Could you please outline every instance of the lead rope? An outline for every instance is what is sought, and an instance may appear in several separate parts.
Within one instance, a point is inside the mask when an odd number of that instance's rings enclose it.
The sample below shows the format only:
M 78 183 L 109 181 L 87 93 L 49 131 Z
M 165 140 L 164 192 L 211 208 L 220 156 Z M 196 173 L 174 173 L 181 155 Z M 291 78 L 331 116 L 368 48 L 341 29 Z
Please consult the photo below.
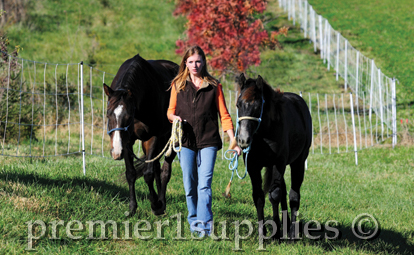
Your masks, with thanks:
M 182 136 L 183 134 L 181 121 L 177 120 L 176 118 L 173 122 L 171 136 L 164 148 L 160 153 L 159 155 L 154 158 L 150 160 L 146 160 L 143 162 L 148 163 L 150 163 L 156 160 L 161 157 L 164 153 L 166 151 L 165 155 L 167 156 L 167 157 L 171 155 L 173 149 L 176 152 L 180 152 L 182 147 Z M 177 143 L 178 141 L 178 148 L 176 149 L 174 145 Z M 141 161 L 143 161 L 143 160 L 137 157 L 136 157 L 134 153 L 135 158 Z
M 237 144 L 236 139 L 240 120 L 253 120 L 258 122 L 258 125 L 256 129 L 253 134 L 255 134 L 259 128 L 260 124 L 262 120 L 263 108 L 265 101 L 262 96 L 262 103 L 260 116 L 259 118 L 253 117 L 248 116 L 238 117 L 238 111 L 236 111 L 237 115 L 237 120 L 235 136 L 234 141 L 229 147 L 230 148 L 226 151 L 224 156 L 226 160 L 230 160 L 229 166 L 229 170 L 231 170 L 232 174 L 229 182 L 224 193 L 223 194 L 224 197 L 229 198 L 231 197 L 230 190 L 231 185 L 234 174 L 235 171 L 237 175 L 241 180 L 245 178 L 248 172 L 247 169 L 247 165 L 248 155 L 250 151 L 251 146 L 251 142 L 249 145 L 246 149 L 242 150 L 244 151 L 242 152 L 246 154 L 245 161 L 245 171 L 243 176 L 240 176 L 238 172 L 238 156 L 237 151 L 233 149 Z M 228 152 L 232 152 L 234 156 L 228 157 L 227 155 Z
M 234 173 L 235 171 L 239 179 L 243 179 L 246 177 L 247 173 L 247 166 L 243 175 L 244 176 L 240 176 L 238 170 L 238 161 L 239 155 L 238 155 L 236 150 L 232 149 L 237 145 L 237 134 L 239 126 L 239 122 L 238 113 L 237 111 L 237 120 L 235 136 L 233 141 L 230 145 L 228 151 L 227 149 L 224 155 L 225 159 L 230 161 L 229 164 L 229 168 L 232 172 L 230 180 L 223 194 L 224 197 L 229 198 L 231 197 L 230 190 L 231 185 L 233 177 L 234 177 Z M 232 156 L 228 156 L 228 153 L 232 153 Z M 246 149 L 242 151 L 245 152 Z M 246 155 L 246 161 L 247 159 L 247 155 Z M 250 149 L 250 145 L 249 148 L 247 149 Z

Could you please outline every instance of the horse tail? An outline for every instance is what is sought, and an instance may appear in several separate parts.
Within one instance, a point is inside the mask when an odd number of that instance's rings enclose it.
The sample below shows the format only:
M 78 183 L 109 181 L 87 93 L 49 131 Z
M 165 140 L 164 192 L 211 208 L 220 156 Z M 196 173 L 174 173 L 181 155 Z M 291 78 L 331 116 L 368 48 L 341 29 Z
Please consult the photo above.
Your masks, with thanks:
M 145 167 L 146 163 L 145 162 L 145 155 L 144 155 L 139 158 L 141 159 L 134 159 L 134 163 L 133 164 L 135 169 L 136 175 L 136 179 L 138 179 L 143 176 L 143 171 Z
M 266 167 L 266 171 L 265 171 L 263 187 L 264 194 L 267 194 L 269 191 L 271 183 L 272 177 L 272 168 Z

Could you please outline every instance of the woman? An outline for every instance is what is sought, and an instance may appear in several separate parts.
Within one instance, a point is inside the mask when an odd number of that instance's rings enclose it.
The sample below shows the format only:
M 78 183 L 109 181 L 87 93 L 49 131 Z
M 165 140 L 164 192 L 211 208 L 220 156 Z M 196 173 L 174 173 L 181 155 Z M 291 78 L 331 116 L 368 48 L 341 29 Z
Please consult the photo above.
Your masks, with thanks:
M 221 84 L 208 73 L 205 54 L 199 46 L 193 46 L 187 50 L 181 62 L 179 72 L 172 82 L 170 102 L 167 114 L 168 119 L 172 122 L 176 119 L 182 122 L 183 131 L 182 148 L 178 155 L 183 174 L 183 181 L 185 190 L 188 213 L 188 220 L 191 232 L 199 232 L 202 236 L 209 235 L 213 225 L 212 202 L 212 195 L 211 186 L 217 151 L 223 147 L 219 132 L 218 123 L 219 114 L 223 129 L 228 134 L 231 144 L 235 140 L 232 121 L 226 106 Z M 236 145 L 235 149 L 240 156 L 241 149 Z

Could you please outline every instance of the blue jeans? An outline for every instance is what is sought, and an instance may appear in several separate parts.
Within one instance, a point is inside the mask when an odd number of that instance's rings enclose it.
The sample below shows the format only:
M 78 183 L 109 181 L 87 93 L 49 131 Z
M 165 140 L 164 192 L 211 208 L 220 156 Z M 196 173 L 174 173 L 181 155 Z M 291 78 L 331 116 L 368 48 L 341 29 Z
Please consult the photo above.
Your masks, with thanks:
M 190 225 L 190 231 L 204 232 L 208 236 L 212 227 L 213 216 L 211 208 L 212 206 L 212 192 L 211 187 L 215 162 L 217 153 L 217 147 L 210 147 L 194 150 L 183 147 L 178 154 L 179 159 L 183 174 L 183 182 L 186 196 L 186 200 L 188 212 L 188 216 L 187 218 Z

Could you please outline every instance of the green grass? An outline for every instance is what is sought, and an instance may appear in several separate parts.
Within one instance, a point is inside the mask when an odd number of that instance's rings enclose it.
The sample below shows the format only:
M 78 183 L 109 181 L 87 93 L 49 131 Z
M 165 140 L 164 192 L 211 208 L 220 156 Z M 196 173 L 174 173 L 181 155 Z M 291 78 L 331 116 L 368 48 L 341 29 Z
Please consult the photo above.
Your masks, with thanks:
M 222 195 L 230 177 L 226 161 L 218 159 L 213 182 L 213 212 L 220 236 L 222 228 L 219 222 L 225 222 L 227 240 L 214 240 L 207 238 L 202 241 L 193 239 L 185 220 L 186 208 L 180 168 L 176 161 L 173 166 L 173 172 L 167 193 L 167 214 L 160 217 L 152 216 L 146 184 L 142 178 L 136 181 L 138 204 L 137 215 L 127 219 L 124 214 L 128 209 L 128 195 L 127 184 L 122 181 L 123 163 L 95 157 L 87 157 L 87 175 L 82 175 L 81 158 L 75 157 L 41 160 L 3 158 L 5 163 L 0 169 L 0 222 L 1 250 L 10 254 L 21 254 L 28 247 L 29 221 L 42 220 L 46 225 L 46 233 L 42 237 L 39 224 L 33 226 L 33 235 L 40 238 L 33 241 L 33 248 L 39 253 L 80 253 L 85 254 L 110 253 L 125 254 L 132 253 L 181 254 L 232 253 L 237 247 L 248 253 L 257 253 L 260 246 L 257 231 L 256 214 L 251 195 L 251 187 L 249 177 L 243 180 L 234 179 L 231 192 L 233 198 L 225 199 Z M 408 254 L 414 247 L 411 212 L 413 204 L 413 172 L 414 164 L 412 147 L 398 147 L 393 150 L 389 148 L 373 148 L 359 152 L 359 166 L 354 166 L 354 154 L 310 155 L 301 194 L 300 220 L 304 224 L 312 220 L 320 222 L 324 231 L 311 232 L 312 236 L 323 235 L 334 236 L 334 231 L 323 228 L 327 224 L 336 228 L 340 234 L 337 240 L 314 240 L 304 237 L 295 244 L 279 243 L 264 241 L 263 247 L 269 253 L 298 254 L 342 253 L 347 254 Z M 360 240 L 354 236 L 351 228 L 353 219 L 363 213 L 371 214 L 379 223 L 380 231 L 378 237 L 368 241 Z M 99 239 L 101 232 L 99 227 L 90 232 L 87 221 L 116 221 L 118 241 L 114 237 L 112 228 L 106 228 L 106 240 Z M 253 233 L 244 240 L 235 240 L 235 221 L 252 221 Z M 71 239 L 67 232 L 68 228 L 76 229 L 78 225 L 67 225 L 75 220 L 80 221 L 84 226 L 83 230 L 70 232 L 75 236 L 79 236 L 79 240 Z M 56 236 L 53 240 L 52 221 L 64 221 L 57 229 Z M 268 201 L 265 207 L 266 220 L 271 218 L 271 207 Z M 134 227 L 141 229 L 138 233 L 151 237 L 144 241 L 134 231 Z M 240 235 L 247 235 L 247 225 L 240 225 Z M 139 221 L 147 221 L 152 228 L 146 232 L 144 223 L 136 225 Z M 130 239 L 125 237 L 125 224 L 129 223 Z M 162 232 L 157 233 L 157 224 L 165 224 Z M 179 229 L 184 240 L 177 240 Z M 290 171 L 285 176 L 289 187 Z M 182 223 L 177 226 L 177 218 L 180 214 Z M 245 171 L 241 162 L 239 171 Z M 96 239 L 87 239 L 91 233 Z
M 173 18 L 172 13 L 175 4 L 169 0 L 157 1 L 126 1 L 101 0 L 85 1 L 53 1 L 43 0 L 41 1 L 29 1 L 28 18 L 24 23 L 16 24 L 7 28 L 8 35 L 13 46 L 18 45 L 24 49 L 19 55 L 24 58 L 39 61 L 55 63 L 77 63 L 83 61 L 109 73 L 115 74 L 121 64 L 127 59 L 139 53 L 145 58 L 152 59 L 164 58 L 179 61 L 179 56 L 174 53 L 175 42 L 183 31 L 184 18 Z

